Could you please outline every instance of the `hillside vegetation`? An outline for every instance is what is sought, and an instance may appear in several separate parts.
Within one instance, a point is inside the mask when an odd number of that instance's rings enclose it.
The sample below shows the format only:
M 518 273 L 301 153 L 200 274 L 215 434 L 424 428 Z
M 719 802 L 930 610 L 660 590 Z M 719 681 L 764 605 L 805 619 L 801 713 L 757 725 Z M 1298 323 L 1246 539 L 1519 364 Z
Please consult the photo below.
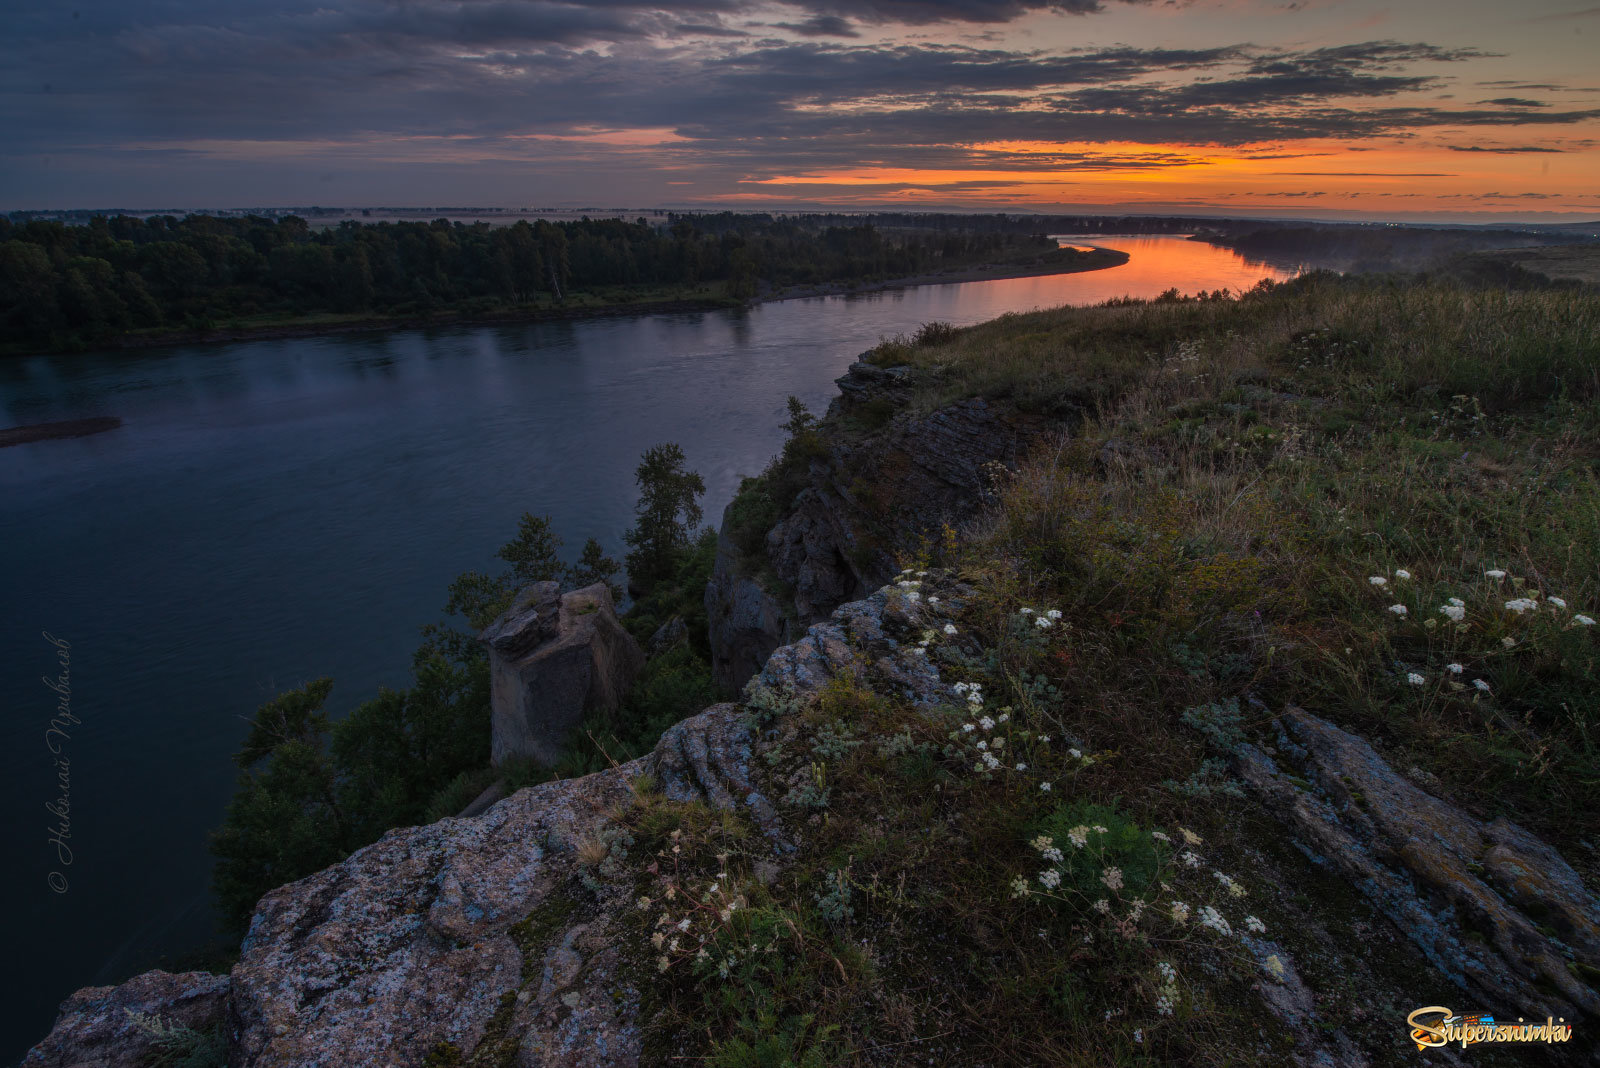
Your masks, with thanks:
M 1402 776 L 1486 821 L 1503 815 L 1546 837 L 1593 888 L 1600 815 L 1600 405 L 1600 298 L 1565 292 L 1526 293 L 1314 276 L 1228 300 L 1171 300 L 1012 315 L 977 327 L 885 342 L 870 358 L 916 369 L 914 405 L 930 410 L 967 396 L 1075 420 L 1015 471 L 994 470 L 995 503 L 983 520 L 909 560 L 890 600 L 939 605 L 953 620 L 913 637 L 958 694 L 941 708 L 914 705 L 880 679 L 835 679 L 819 698 L 797 705 L 756 685 L 750 706 L 780 741 L 762 755 L 781 814 L 802 838 L 794 863 L 774 878 L 753 824 L 641 791 L 628 821 L 638 870 L 640 969 L 654 989 L 648 1050 L 717 1065 L 1262 1063 L 1321 1042 L 1398 1062 L 1406 1013 L 1422 1005 L 1469 1001 L 1347 883 L 1297 850 L 1277 817 L 1236 778 L 1236 753 L 1293 749 L 1274 717 L 1298 706 L 1368 740 Z M 1474 1049 L 1481 1063 L 1522 1063 L 1525 1046 Z

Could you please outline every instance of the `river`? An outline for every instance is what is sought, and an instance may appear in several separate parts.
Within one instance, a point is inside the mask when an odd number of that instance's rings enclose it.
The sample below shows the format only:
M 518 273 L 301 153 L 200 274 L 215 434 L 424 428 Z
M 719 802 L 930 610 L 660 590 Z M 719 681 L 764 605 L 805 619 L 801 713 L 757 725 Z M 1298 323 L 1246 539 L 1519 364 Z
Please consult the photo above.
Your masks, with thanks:
M 1246 288 L 1284 271 L 1181 237 L 1096 237 L 1079 241 L 1130 252 L 1127 265 L 1098 272 L 942 285 L 764 304 L 742 311 L 341 335 L 0 361 L 0 427 L 113 414 L 125 425 L 109 433 L 0 448 L 0 536 L 6 577 L 0 592 L 0 797 L 6 877 L 0 896 L 13 991 L 0 1018 L 0 1053 L 9 1063 L 48 1030 L 58 1001 L 81 985 L 113 982 L 204 943 L 213 932 L 206 833 L 220 822 L 235 776 L 231 759 L 255 707 L 279 692 L 326 673 L 337 681 L 329 709 L 344 712 L 385 685 L 405 685 L 420 626 L 439 617 L 448 583 L 464 570 L 488 568 L 524 510 L 550 515 L 570 559 L 589 536 L 620 558 L 635 494 L 633 470 L 644 448 L 675 440 L 706 481 L 705 515 L 715 522 L 743 474 L 757 473 L 781 444 L 785 398 L 795 394 L 820 414 L 849 362 L 880 339 L 937 319 L 965 326 L 1008 312 L 1163 292 Z M 57 718 L 63 699 L 77 724 Z

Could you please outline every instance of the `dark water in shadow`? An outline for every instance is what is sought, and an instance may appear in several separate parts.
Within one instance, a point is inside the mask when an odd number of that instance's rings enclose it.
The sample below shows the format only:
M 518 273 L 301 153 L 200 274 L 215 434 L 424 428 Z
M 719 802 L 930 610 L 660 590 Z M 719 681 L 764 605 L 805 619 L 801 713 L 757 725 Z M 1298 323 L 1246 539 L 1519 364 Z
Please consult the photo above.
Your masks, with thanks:
M 676 440 L 708 484 L 705 512 L 714 522 L 744 474 L 757 473 L 781 444 L 785 397 L 796 394 L 820 413 L 849 362 L 879 339 L 934 319 L 969 325 L 1007 312 L 1178 289 L 1245 289 L 1277 271 L 1181 238 L 1094 238 L 1133 253 L 1127 266 L 1094 273 L 949 285 L 769 304 L 738 312 L 371 334 L 0 361 L 0 427 L 113 414 L 126 425 L 96 436 L 0 449 L 0 824 L 4 862 L 4 959 L 16 986 L 0 1018 L 0 1054 L 8 1063 L 49 1029 L 57 1003 L 78 986 L 112 982 L 204 942 L 212 932 L 205 834 L 218 824 L 234 780 L 230 758 L 255 707 L 280 691 L 326 673 L 337 680 L 330 708 L 343 712 L 385 685 L 404 685 L 419 626 L 439 616 L 447 584 L 464 570 L 488 567 L 524 510 L 550 514 L 571 555 L 592 535 L 620 558 L 635 491 L 632 471 L 645 447 Z M 44 630 L 71 644 L 71 711 L 82 721 L 59 746 L 71 763 L 71 865 L 61 864 L 46 835 L 59 822 L 44 809 L 60 794 L 45 734 L 57 700 L 40 679 L 58 668 Z M 52 871 L 68 880 L 64 894 L 50 889 Z

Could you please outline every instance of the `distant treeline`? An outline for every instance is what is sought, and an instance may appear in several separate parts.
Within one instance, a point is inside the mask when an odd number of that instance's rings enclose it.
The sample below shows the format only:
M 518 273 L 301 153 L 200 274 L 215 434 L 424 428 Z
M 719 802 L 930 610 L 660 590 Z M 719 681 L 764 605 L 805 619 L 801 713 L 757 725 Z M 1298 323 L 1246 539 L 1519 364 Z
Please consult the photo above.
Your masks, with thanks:
M 314 231 L 301 217 L 97 216 L 82 226 L 35 220 L 18 225 L 0 217 L 0 348 L 68 349 L 108 341 L 130 330 L 161 328 L 203 329 L 248 317 L 354 313 L 412 316 L 444 309 L 465 313 L 540 301 L 563 301 L 572 292 L 636 284 L 693 288 L 714 281 L 732 299 L 753 298 L 763 287 L 894 278 L 943 267 L 1038 255 L 1056 247 L 1036 229 L 1030 233 L 921 229 L 892 232 L 842 215 L 840 221 L 733 215 L 673 217 L 664 228 L 643 220 L 520 221 L 508 227 L 445 221 L 356 223 Z
M 1237 223 L 1226 232 L 1208 227 L 1196 235 L 1213 244 L 1232 248 L 1246 256 L 1279 262 L 1304 262 L 1358 272 L 1381 271 L 1433 267 L 1450 258 L 1474 251 L 1536 245 L 1564 244 L 1593 240 L 1581 234 L 1546 230 L 1430 228 L 1340 225 L 1264 226 L 1240 227 Z

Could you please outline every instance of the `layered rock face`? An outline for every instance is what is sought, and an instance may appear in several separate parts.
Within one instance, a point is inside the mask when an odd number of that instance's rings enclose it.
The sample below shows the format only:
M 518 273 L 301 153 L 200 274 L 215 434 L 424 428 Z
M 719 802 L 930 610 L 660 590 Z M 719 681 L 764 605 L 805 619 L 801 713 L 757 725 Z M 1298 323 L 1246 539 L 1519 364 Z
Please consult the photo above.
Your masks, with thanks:
M 1303 710 L 1289 707 L 1279 718 L 1278 756 L 1299 774 L 1291 774 L 1256 746 L 1242 746 L 1234 761 L 1243 779 L 1294 833 L 1298 845 L 1314 862 L 1339 872 L 1422 951 L 1427 960 L 1455 985 L 1493 1005 L 1517 1009 L 1531 1018 L 1600 1016 L 1600 997 L 1585 979 L 1600 975 L 1600 904 L 1557 851 L 1521 827 L 1502 818 L 1486 823 L 1424 790 L 1394 770 L 1367 742 Z
M 645 662 L 643 651 L 618 621 L 609 590 L 603 583 L 562 595 L 555 581 L 533 584 L 520 594 L 510 609 L 479 635 L 490 651 L 493 763 L 497 766 L 514 757 L 530 757 L 545 765 L 556 763 L 567 737 L 589 711 L 616 709 Z
M 30 1053 L 25 1068 L 135 1068 L 151 1050 L 126 1022 L 125 1008 L 198 1028 L 225 1021 L 233 1068 L 418 1068 L 433 1054 L 438 1063 L 489 1063 L 527 1068 L 640 1065 L 639 995 L 617 919 L 634 906 L 628 878 L 584 866 L 579 846 L 609 840 L 640 776 L 648 774 L 668 798 L 745 811 L 766 836 L 775 866 L 793 851 L 774 805 L 759 789 L 756 758 L 771 741 L 755 734 L 738 704 L 719 704 L 667 730 L 652 754 L 604 772 L 527 787 L 476 816 L 395 830 L 331 868 L 274 891 L 261 900 L 231 977 L 148 973 L 116 988 L 88 988 L 69 998 L 51 1035 Z M 901 618 L 885 590 L 840 612 L 767 662 L 763 681 L 802 701 L 840 672 L 877 678 L 925 703 L 949 696 L 934 666 L 901 646 L 888 632 L 936 622 Z
M 634 892 L 626 867 L 594 866 L 594 844 L 616 841 L 638 778 L 648 774 L 667 797 L 745 813 L 760 831 L 774 871 L 780 873 L 806 828 L 785 822 L 764 755 L 796 740 L 794 721 L 779 719 L 758 732 L 740 705 L 721 703 L 669 729 L 650 755 L 604 772 L 526 788 L 475 816 L 393 831 L 340 863 L 263 898 L 230 977 L 149 973 L 115 988 L 86 988 L 65 1002 L 55 1030 L 25 1059 L 24 1068 L 135 1068 L 153 1053 L 149 1038 L 126 1014 L 203 1029 L 225 1024 L 233 1068 L 419 1068 L 425 1063 L 636 1068 L 642 1061 L 642 988 L 652 973 L 623 935 Z M 1556 851 L 1514 823 L 1477 820 L 1393 770 L 1368 743 L 1307 712 L 1282 710 L 1273 746 L 1239 746 L 1234 767 L 1313 865 L 1339 876 L 1371 923 L 1389 927 L 1388 942 L 1411 946 L 1402 990 L 1373 972 L 1357 946 L 1328 938 L 1315 912 L 1270 940 L 1247 935 L 1241 943 L 1259 961 L 1271 960 L 1281 978 L 1256 985 L 1262 1008 L 1298 1038 L 1292 1064 L 1351 1067 L 1391 1062 L 1402 1039 L 1397 1016 L 1394 1046 L 1368 1050 L 1351 1045 L 1299 971 L 1308 959 L 1371 992 L 1377 1004 L 1450 1003 L 1452 988 L 1536 1020 L 1559 1015 L 1588 1027 L 1600 1014 L 1592 976 L 1600 973 L 1600 905 Z M 959 611 L 970 590 L 930 577 L 925 590 L 938 580 L 939 610 L 886 589 L 845 605 L 767 659 L 758 681 L 797 708 L 842 675 L 920 707 L 961 701 L 911 641 Z M 1589 1056 L 1575 1044 L 1543 1051 L 1556 1059 Z
M 991 488 L 995 464 L 1009 468 L 1048 424 L 997 410 L 982 399 L 967 399 L 927 414 L 908 410 L 910 369 L 857 362 L 837 382 L 840 392 L 827 413 L 834 427 L 882 422 L 878 429 L 860 434 L 828 433 L 828 454 L 810 465 L 809 481 L 766 535 L 763 561 L 741 560 L 738 548 L 723 536 L 706 598 L 714 673 L 722 685 L 737 689 L 753 676 L 772 651 L 847 601 L 865 596 L 896 573 L 896 553 L 914 553 L 926 542 L 939 542 L 945 528 L 959 529 L 977 514 Z M 768 570 L 792 591 L 792 598 L 780 598 L 749 576 Z M 721 530 L 727 531 L 729 513 L 724 514 Z

